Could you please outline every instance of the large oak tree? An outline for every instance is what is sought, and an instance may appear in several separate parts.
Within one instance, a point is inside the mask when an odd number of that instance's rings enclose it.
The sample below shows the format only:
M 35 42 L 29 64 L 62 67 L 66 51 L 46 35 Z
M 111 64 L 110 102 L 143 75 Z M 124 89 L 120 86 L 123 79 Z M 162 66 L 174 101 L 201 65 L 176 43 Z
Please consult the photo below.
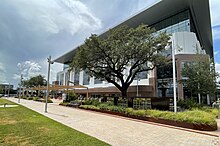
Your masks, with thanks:
M 101 80 L 105 80 L 113 84 L 120 90 L 123 97 L 127 97 L 127 92 L 128 88 L 138 73 L 145 71 L 153 70 L 156 66 L 164 62 L 165 58 L 159 53 L 164 50 L 168 43 L 169 37 L 166 33 L 155 33 L 155 30 L 150 28 L 145 25 L 141 25 L 136 28 L 131 28 L 127 26 L 122 26 L 118 28 L 109 30 L 107 35 L 103 37 L 100 37 L 94 34 L 93 34 L 87 39 L 86 39 L 84 44 L 77 48 L 76 53 L 73 59 L 72 68 L 86 70 L 89 75 Z M 132 106 L 131 100 L 129 97 L 128 101 L 129 105 L 127 106 Z

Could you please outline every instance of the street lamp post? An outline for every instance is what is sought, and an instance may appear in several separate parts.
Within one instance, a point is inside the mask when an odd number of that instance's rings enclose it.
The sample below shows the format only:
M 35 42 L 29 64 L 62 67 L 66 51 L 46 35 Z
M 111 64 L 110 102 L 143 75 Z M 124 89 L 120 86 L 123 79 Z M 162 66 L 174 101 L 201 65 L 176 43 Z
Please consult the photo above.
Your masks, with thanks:
M 50 71 L 50 65 L 54 63 L 55 62 L 51 61 L 51 57 L 50 55 L 48 59 L 47 57 L 48 61 L 48 70 L 47 83 L 47 91 L 46 95 L 45 108 L 45 113 L 47 113 L 47 106 L 48 102 L 49 90 L 49 85 Z
M 20 87 L 19 96 L 18 103 L 20 103 L 21 93 L 21 89 L 23 76 L 21 73 Z
M 173 72 L 173 84 L 174 98 L 174 111 L 176 114 L 177 110 L 177 104 L 176 89 L 176 74 L 175 59 L 175 49 L 174 44 L 174 40 L 173 38 L 172 45 L 172 58 Z M 174 34 L 173 37 L 174 39 Z
M 10 84 L 9 82 L 8 91 L 8 98 L 10 94 Z

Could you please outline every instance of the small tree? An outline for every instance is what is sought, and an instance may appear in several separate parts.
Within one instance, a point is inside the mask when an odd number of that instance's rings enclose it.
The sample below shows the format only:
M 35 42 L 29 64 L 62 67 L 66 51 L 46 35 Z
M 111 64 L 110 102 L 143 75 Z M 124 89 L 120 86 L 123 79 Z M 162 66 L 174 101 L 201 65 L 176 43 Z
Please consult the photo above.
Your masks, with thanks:
M 207 95 L 207 103 L 209 100 L 209 95 L 214 96 L 217 90 L 216 86 L 217 84 L 216 79 L 218 76 L 218 75 L 215 71 L 214 64 L 212 60 L 208 60 L 210 59 L 206 56 L 202 55 L 198 55 L 198 56 L 195 60 L 195 61 L 185 63 L 184 66 L 184 68 L 182 70 L 182 76 L 187 78 L 183 80 L 180 81 L 186 86 L 186 88 L 194 94 L 199 94 Z
M 86 70 L 89 75 L 101 80 L 105 80 L 113 84 L 121 91 L 122 97 L 127 97 L 127 92 L 128 88 L 138 73 L 145 71 L 153 70 L 156 66 L 164 62 L 165 58 L 159 53 L 164 50 L 166 45 L 168 44 L 169 37 L 166 33 L 162 33 L 155 35 L 155 30 L 150 28 L 145 25 L 141 25 L 136 28 L 131 28 L 127 26 L 123 26 L 109 31 L 107 36 L 103 37 L 99 37 L 93 34 L 89 38 L 85 40 L 85 44 L 77 48 L 76 53 L 73 59 L 72 68 Z M 129 107 L 133 106 L 133 100 L 130 98 L 128 98 L 128 105 Z M 114 103 L 117 104 L 117 101 Z
M 44 76 L 40 75 L 37 76 L 29 78 L 31 79 L 25 80 L 23 82 L 23 86 L 30 87 L 42 86 L 46 86 L 46 80 Z

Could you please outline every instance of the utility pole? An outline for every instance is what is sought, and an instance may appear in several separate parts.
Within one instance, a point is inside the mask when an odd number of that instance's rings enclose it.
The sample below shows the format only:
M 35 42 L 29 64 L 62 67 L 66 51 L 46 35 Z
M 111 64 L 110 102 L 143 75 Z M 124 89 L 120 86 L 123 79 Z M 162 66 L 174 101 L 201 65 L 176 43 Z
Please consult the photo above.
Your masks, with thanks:
M 23 75 L 21 73 L 20 86 L 20 90 L 19 88 L 20 92 L 19 90 L 19 96 L 18 103 L 20 103 L 21 94 L 21 90 L 22 84 Z
M 49 84 L 50 72 L 50 65 L 54 63 L 55 62 L 51 61 L 51 57 L 50 55 L 48 59 L 47 57 L 48 61 L 48 70 L 47 83 L 47 90 L 46 95 L 45 108 L 45 113 L 47 113 L 47 106 L 48 102 L 49 90 L 50 92 L 49 88 Z
M 10 84 L 9 82 L 8 91 L 8 98 L 10 94 Z
M 176 75 L 175 60 L 175 50 L 174 39 L 174 35 L 171 37 L 173 38 L 172 41 L 173 39 L 172 44 L 172 58 L 173 72 L 173 84 L 174 98 L 174 111 L 176 114 L 177 110 L 177 104 L 176 89 Z

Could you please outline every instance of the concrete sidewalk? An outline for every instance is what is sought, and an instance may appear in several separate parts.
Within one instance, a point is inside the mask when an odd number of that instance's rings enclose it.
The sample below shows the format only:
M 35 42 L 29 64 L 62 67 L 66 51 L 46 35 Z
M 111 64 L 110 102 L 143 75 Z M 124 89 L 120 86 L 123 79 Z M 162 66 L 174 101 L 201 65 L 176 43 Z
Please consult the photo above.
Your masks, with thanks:
M 45 104 L 43 103 L 21 99 L 20 104 L 28 108 L 38 112 L 52 119 L 77 130 L 97 138 L 110 144 L 116 146 L 220 146 L 219 137 L 212 136 L 191 132 L 161 126 L 148 123 L 135 121 L 125 118 L 92 112 L 78 109 L 60 106 L 59 107 L 58 102 L 50 104 L 48 104 L 48 113 L 44 113 Z M 18 99 L 14 98 L 5 98 L 16 103 L 18 102 Z

